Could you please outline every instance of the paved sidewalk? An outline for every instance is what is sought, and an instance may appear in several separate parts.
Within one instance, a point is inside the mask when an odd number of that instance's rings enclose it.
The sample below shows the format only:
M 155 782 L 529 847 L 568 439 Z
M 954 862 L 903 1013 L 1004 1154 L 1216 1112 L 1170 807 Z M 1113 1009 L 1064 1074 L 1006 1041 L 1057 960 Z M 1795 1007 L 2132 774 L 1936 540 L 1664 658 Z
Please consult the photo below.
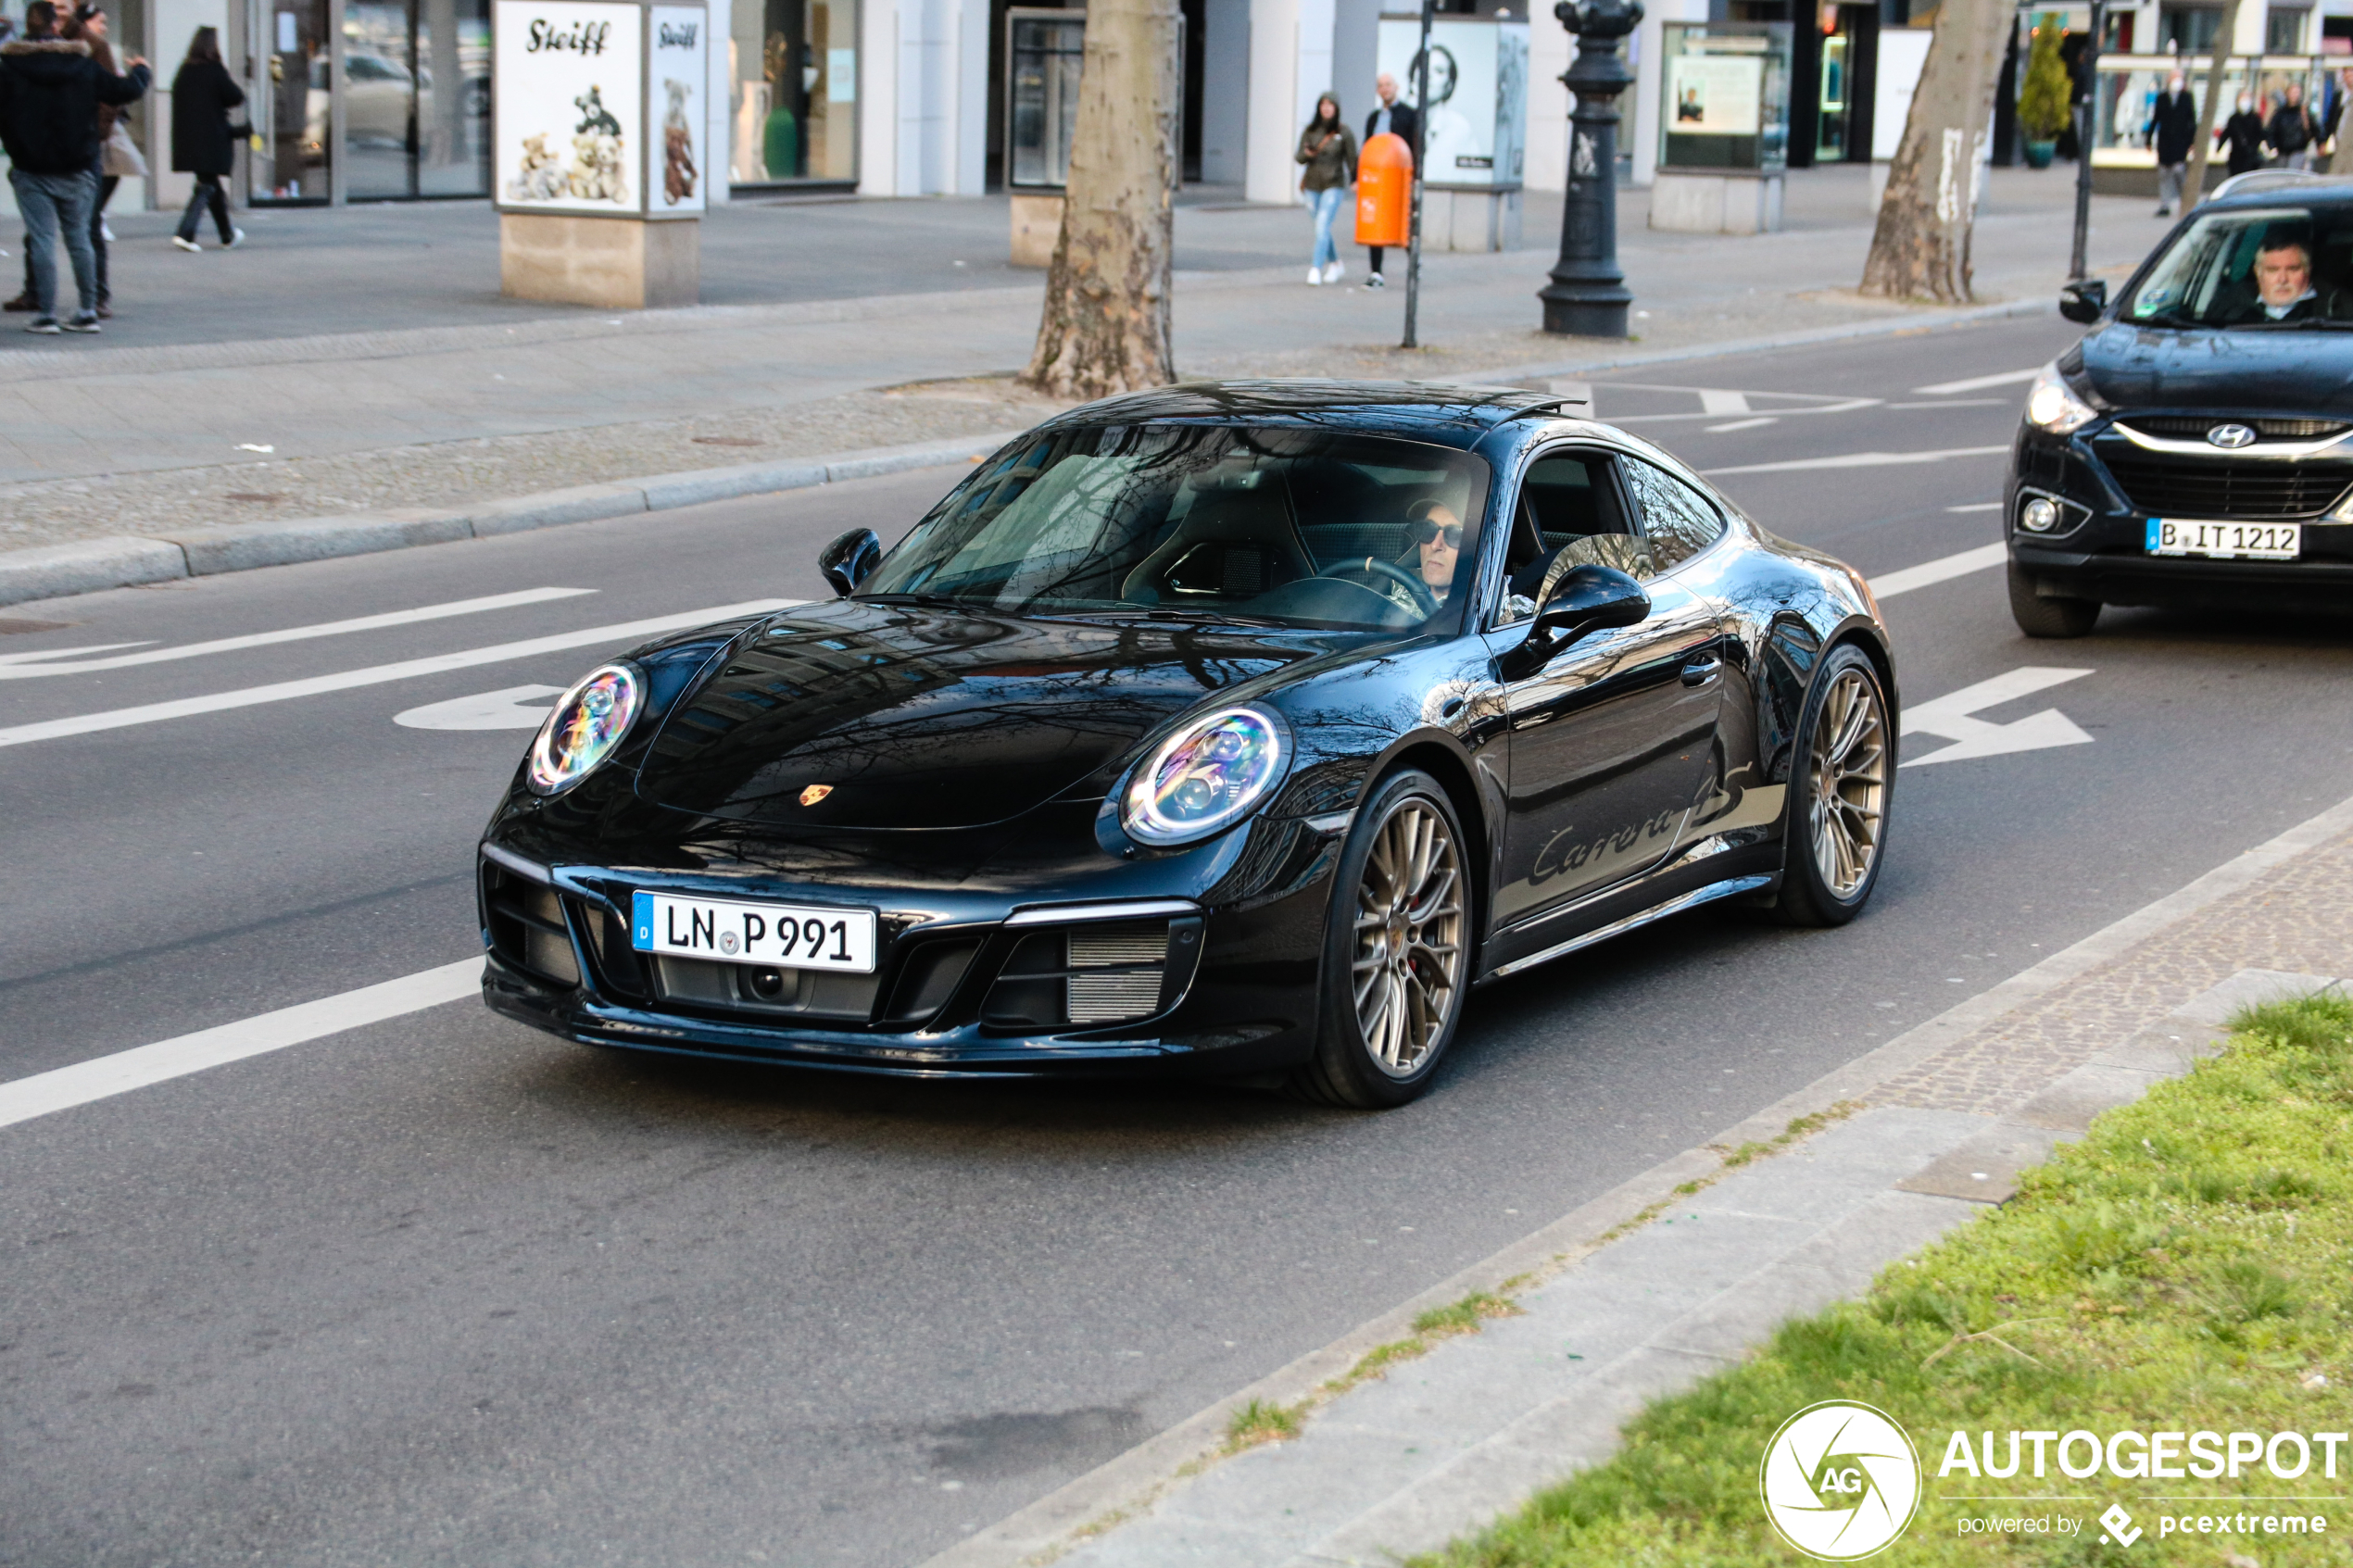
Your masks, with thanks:
M 653 473 L 972 434 L 1033 420 L 1046 406 L 1019 396 L 1000 379 L 1027 358 L 1041 285 L 1008 273 L 988 286 L 900 292 L 920 268 L 878 269 L 868 295 L 612 316 L 544 309 L 520 318 L 471 293 L 466 308 L 416 309 L 429 320 L 361 332 L 118 347 L 121 337 L 0 354 L 0 549 L 280 518 L 450 505 Z M 1530 200 L 1529 250 L 1428 258 L 1423 302 L 1424 351 L 1397 351 L 1402 290 L 1305 289 L 1292 266 L 1191 270 L 1179 278 L 1175 312 L 1183 373 L 1441 376 L 1541 362 L 1569 370 L 1626 355 L 1825 327 L 1937 318 L 1851 294 L 1870 238 L 1863 171 L 1840 169 L 1795 183 L 1802 223 L 1784 233 L 1743 238 L 1655 233 L 1629 220 L 1621 241 L 1639 310 L 1634 345 L 1547 337 L 1532 329 L 1546 257 L 1546 203 Z M 2066 180 L 2001 169 L 1977 232 L 1980 293 L 1989 298 L 2049 299 L 2066 270 Z M 1203 257 L 1256 258 L 1297 212 L 1191 209 L 1180 218 Z M 2129 266 L 2164 230 L 2139 202 L 2099 202 L 2094 257 L 2102 267 Z M 896 236 L 908 248 L 962 233 L 956 204 L 907 203 L 956 220 Z M 863 215 L 878 203 L 799 209 L 822 257 L 825 213 Z M 259 259 L 242 253 L 181 259 L 208 266 Z
M 928 1568 L 989 1568 L 1051 1560 L 1088 1568 L 1288 1568 L 1393 1562 L 1477 1529 L 1541 1487 L 1613 1453 L 1618 1427 L 1648 1400 L 1738 1361 L 1780 1322 L 1862 1292 L 1881 1269 L 2015 1192 L 2018 1174 L 2109 1110 L 2216 1048 L 2238 1007 L 2335 985 L 2353 966 L 2353 801 L 2347 802 L 1750 1119 L 1706 1149 L 1692 1151 L 933 1560 Z M 1500 1285 L 1522 1309 L 1320 1404 L 1298 1438 L 1200 1464 L 1244 1399 L 1293 1402 L 1345 1371 L 1373 1346 L 1403 1337 L 1416 1312 Z M 1840 1120 L 1787 1150 L 1726 1172 L 1722 1152 L 1774 1135 L 1790 1117 L 1826 1110 Z

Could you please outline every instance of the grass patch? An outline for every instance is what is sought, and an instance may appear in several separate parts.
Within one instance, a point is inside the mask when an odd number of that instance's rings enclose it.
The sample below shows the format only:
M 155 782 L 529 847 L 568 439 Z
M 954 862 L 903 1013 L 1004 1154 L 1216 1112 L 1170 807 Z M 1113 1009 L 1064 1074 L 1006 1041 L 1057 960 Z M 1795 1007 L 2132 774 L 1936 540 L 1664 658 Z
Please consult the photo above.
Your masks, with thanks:
M 1228 1423 L 1226 1446 L 1228 1451 L 1238 1451 L 1269 1442 L 1285 1440 L 1299 1435 L 1302 1407 L 1283 1405 L 1253 1399 L 1234 1412 Z
M 1770 1532 L 1757 1498 L 1757 1465 L 1771 1433 L 1798 1409 L 1826 1399 L 1855 1399 L 1884 1409 L 1909 1430 L 1925 1467 L 1921 1507 L 1909 1530 L 1874 1562 L 1910 1564 L 2347 1563 L 2353 1532 L 2353 1449 L 2339 1450 L 2337 1478 L 2323 1479 L 2319 1450 L 2301 1480 L 2278 1480 L 2259 1463 L 2210 1480 L 2069 1479 L 2056 1469 L 2001 1481 L 1935 1475 L 1953 1431 L 2033 1431 L 2344 1432 L 2353 1422 L 2353 1000 L 2329 995 L 2243 1014 L 2228 1051 L 2097 1120 L 2088 1136 L 2024 1177 L 2015 1199 L 1881 1273 L 1866 1298 L 1784 1325 L 1752 1361 L 1644 1410 L 1610 1461 L 1540 1495 L 1516 1515 L 1424 1562 L 1453 1568 L 1559 1568 L 1593 1563 L 1720 1567 L 1803 1562 Z M 2324 1537 L 2158 1535 L 2159 1497 L 2208 1497 L 2164 1511 L 2221 1513 L 2313 1493 L 2329 1499 L 2263 1508 L 2328 1515 Z M 1964 1515 L 2073 1513 L 2088 1523 L 2074 1537 L 1961 1536 Z M 2094 1516 L 2120 1502 L 2148 1532 L 2128 1551 L 2102 1543 Z M 1969 1504 L 1994 1493 L 2089 1501 Z

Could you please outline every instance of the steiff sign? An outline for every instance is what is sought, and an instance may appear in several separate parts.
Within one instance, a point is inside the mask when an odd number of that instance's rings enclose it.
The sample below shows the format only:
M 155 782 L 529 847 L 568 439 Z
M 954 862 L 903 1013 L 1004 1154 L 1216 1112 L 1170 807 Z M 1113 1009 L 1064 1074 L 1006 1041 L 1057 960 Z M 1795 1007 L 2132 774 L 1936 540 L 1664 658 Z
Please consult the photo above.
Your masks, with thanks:
M 694 223 L 707 206 L 709 23 L 702 5 L 638 5 L 621 0 L 496 0 L 494 15 L 495 200 L 502 215 L 502 283 L 510 295 L 623 307 L 692 303 L 698 293 L 698 243 Z

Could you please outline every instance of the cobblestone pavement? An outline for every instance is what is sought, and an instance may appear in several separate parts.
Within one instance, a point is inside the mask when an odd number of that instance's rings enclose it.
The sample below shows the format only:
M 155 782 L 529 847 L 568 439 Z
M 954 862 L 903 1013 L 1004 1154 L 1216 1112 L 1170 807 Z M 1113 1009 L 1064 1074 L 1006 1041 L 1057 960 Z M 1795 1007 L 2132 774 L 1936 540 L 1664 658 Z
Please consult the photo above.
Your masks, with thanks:
M 2243 969 L 2338 975 L 2353 970 L 2353 834 L 2315 848 L 1965 1037 L 1884 1083 L 1866 1098 L 1879 1105 L 1998 1113 L 2025 1100 L 2070 1071 L 2177 1010 L 2183 1003 Z

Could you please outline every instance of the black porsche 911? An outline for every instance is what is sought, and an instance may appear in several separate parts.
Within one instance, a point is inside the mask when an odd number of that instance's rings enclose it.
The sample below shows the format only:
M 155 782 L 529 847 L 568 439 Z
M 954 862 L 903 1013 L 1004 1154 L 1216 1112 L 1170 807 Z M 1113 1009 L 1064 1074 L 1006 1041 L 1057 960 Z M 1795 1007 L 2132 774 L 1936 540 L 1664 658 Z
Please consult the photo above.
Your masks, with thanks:
M 2111 300 L 2098 279 L 2069 286 L 2061 312 L 2094 328 L 2034 380 L 2014 448 L 2007 495 L 2010 598 L 2017 624 L 2032 637 L 2073 637 L 2091 632 L 2104 604 L 2341 608 L 2353 586 L 2353 182 L 2269 170 L 2234 179 L 2184 219 Z
M 579 1042 L 635 1049 L 926 1075 L 1174 1071 L 1290 1084 L 1332 1104 L 1394 1106 L 1422 1092 L 1458 1026 L 1468 989 L 1687 908 L 1741 897 L 1793 923 L 1837 925 L 1864 907 L 1881 866 L 1897 720 L 1889 640 L 1866 583 L 1848 567 L 1765 533 L 1665 451 L 1523 391 L 1312 382 L 1185 385 L 1095 403 L 1051 420 L 979 465 L 887 554 L 871 530 L 846 534 L 821 558 L 837 599 L 661 638 L 589 673 L 557 703 L 481 841 L 478 887 L 490 1007 Z

